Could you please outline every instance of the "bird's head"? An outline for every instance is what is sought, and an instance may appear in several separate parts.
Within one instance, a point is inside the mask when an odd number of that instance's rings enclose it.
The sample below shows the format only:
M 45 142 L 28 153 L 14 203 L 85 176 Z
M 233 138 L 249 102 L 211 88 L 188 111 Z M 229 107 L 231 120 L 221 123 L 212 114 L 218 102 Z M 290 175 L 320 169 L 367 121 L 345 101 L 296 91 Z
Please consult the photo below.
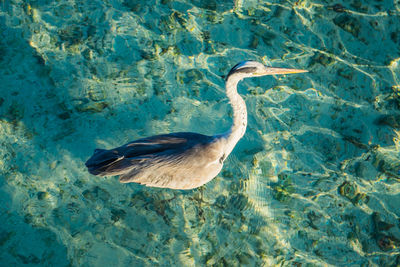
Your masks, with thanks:
M 275 68 L 266 66 L 256 61 L 243 61 L 237 64 L 231 69 L 226 78 L 227 81 L 230 76 L 235 75 L 239 80 L 245 78 L 252 77 L 256 77 L 268 75 L 284 74 L 299 73 L 307 72 L 307 70 L 296 69 L 280 68 Z

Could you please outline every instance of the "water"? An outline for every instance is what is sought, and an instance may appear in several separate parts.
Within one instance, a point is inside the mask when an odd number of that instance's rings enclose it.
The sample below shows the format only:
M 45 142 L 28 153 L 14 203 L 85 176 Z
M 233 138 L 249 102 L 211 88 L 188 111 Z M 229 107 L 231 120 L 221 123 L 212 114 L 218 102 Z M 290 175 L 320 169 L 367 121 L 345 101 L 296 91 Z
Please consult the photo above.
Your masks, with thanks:
M 0 219 L 0 266 L 170 266 L 174 265 L 187 266 L 392 266 L 400 264 L 400 230 L 399 226 L 400 176 L 399 144 L 400 118 L 400 32 L 400 4 L 395 1 L 337 1 L 180 1 L 164 0 L 142 1 L 125 0 L 105 1 L 4 1 L 0 2 L 0 156 Z M 239 90 L 245 97 L 249 114 L 249 124 L 246 134 L 225 163 L 223 171 L 212 181 L 199 189 L 188 191 L 149 188 L 134 184 L 120 184 L 115 177 L 100 178 L 89 175 L 83 164 L 96 147 L 110 148 L 144 136 L 175 131 L 193 131 L 210 134 L 226 131 L 231 122 L 231 111 L 224 94 L 224 76 L 234 64 L 245 59 L 254 59 L 272 66 L 302 68 L 311 71 L 306 74 L 248 79 L 241 83 Z

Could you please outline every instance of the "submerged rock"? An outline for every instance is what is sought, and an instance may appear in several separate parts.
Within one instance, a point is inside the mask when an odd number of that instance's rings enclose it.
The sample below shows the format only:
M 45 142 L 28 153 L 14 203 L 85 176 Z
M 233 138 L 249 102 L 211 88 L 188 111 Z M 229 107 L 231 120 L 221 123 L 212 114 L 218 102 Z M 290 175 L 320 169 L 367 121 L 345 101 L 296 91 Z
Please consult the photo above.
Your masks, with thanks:
M 376 232 L 386 231 L 392 228 L 395 225 L 386 222 L 382 220 L 378 212 L 374 212 L 372 215 L 373 223 Z
M 378 235 L 378 238 L 377 236 L 376 241 L 381 250 L 386 251 L 392 250 L 398 248 L 400 241 L 394 237 L 393 236 L 385 235 Z
M 280 202 L 285 203 L 290 201 L 292 197 L 291 198 L 291 194 L 295 192 L 295 188 L 294 186 L 291 177 L 286 173 L 282 172 L 278 174 L 278 184 L 274 186 L 273 187 L 273 192 L 274 198 Z
M 311 65 L 315 65 L 313 64 L 318 63 L 324 66 L 327 66 L 332 64 L 336 61 L 330 55 L 322 53 L 317 53 L 316 55 L 311 58 Z
M 90 102 L 82 101 L 75 105 L 75 110 L 76 108 L 77 112 L 84 113 L 82 112 L 98 113 L 104 110 L 109 105 L 105 102 Z
M 194 88 L 192 84 L 196 85 L 202 81 L 204 77 L 203 73 L 201 71 L 194 69 L 190 69 L 183 72 L 178 72 L 176 75 L 176 79 L 178 83 L 188 85 L 186 84 L 190 84 L 192 85 L 191 88 L 194 92 L 194 93 L 197 97 L 199 94 L 200 93 L 198 88 Z
M 88 92 L 88 96 L 92 101 L 96 102 L 101 101 L 105 99 L 106 99 L 106 91 L 104 89 L 100 88 L 101 89 L 94 88 L 90 88 Z
M 339 190 L 339 194 L 345 197 L 351 201 L 353 202 L 356 198 L 358 194 L 358 190 L 356 185 L 352 183 L 346 181 L 338 188 Z
M 37 195 L 38 200 L 41 200 L 48 199 L 50 195 L 49 194 L 48 192 L 38 192 Z
M 374 212 L 372 215 L 373 227 L 374 227 L 373 236 L 375 239 L 377 244 L 382 251 L 387 251 L 392 250 L 398 248 L 400 244 L 400 240 L 395 237 L 390 233 L 388 232 L 391 228 L 395 226 L 395 225 L 384 221 L 378 212 Z
M 77 44 L 81 42 L 84 34 L 83 32 L 83 28 L 79 25 L 68 25 L 68 26 L 62 29 L 58 30 L 58 35 L 61 40 L 65 42 L 69 45 Z
M 289 201 L 291 197 L 290 198 L 290 193 L 285 190 L 285 189 L 280 186 L 276 186 L 275 188 L 274 186 L 274 195 L 275 199 L 279 201 L 280 202 L 284 203 Z
M 355 198 L 352 200 L 353 204 L 358 205 L 360 205 L 365 204 L 369 202 L 369 196 L 368 196 L 364 193 L 361 193 L 357 194 Z
M 358 189 L 356 184 L 345 181 L 338 189 L 339 190 L 339 194 L 345 197 L 351 201 L 354 205 L 361 205 L 369 202 L 369 197 L 364 193 L 362 193 L 358 192 Z
M 346 10 L 344 6 L 340 4 L 336 4 L 332 6 L 327 7 L 329 8 L 327 9 L 332 10 L 338 13 L 342 13 L 347 11 Z
M 8 109 L 8 111 L 5 117 L 11 121 L 17 121 L 21 120 L 24 116 L 24 107 L 20 105 L 15 101 L 13 101 Z
M 360 31 L 361 27 L 361 23 L 356 19 L 347 14 L 342 14 L 333 19 L 334 24 L 353 35 L 354 37 L 358 38 Z
M 111 196 L 107 191 L 97 186 L 96 186 L 91 189 L 84 190 L 82 193 L 83 197 L 87 200 L 91 201 L 95 201 L 99 199 L 105 202 L 106 201 L 108 201 Z
M 122 209 L 114 209 L 114 207 L 111 211 L 111 220 L 114 222 L 116 222 L 120 220 L 120 219 L 124 219 L 126 215 L 126 212 Z
M 395 129 L 400 129 L 400 115 L 395 115 L 385 114 L 376 119 L 374 122 L 377 125 L 384 125 L 389 126 Z

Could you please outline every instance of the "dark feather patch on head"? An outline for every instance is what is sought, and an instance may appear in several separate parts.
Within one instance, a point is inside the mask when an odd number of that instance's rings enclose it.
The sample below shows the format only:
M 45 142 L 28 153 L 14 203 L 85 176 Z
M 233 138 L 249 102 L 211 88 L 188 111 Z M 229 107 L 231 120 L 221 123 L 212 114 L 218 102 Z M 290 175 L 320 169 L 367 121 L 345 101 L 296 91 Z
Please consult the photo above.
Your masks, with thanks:
M 226 81 L 229 77 L 229 76 L 235 73 L 252 73 L 256 71 L 258 69 L 255 67 L 246 67 L 240 68 L 241 64 L 242 66 L 244 62 L 239 62 L 241 63 L 236 64 L 230 71 L 226 77 Z
M 235 70 L 237 69 L 231 69 L 231 70 L 228 74 L 226 78 L 226 80 L 227 80 L 229 76 L 235 73 L 252 73 L 256 71 L 258 69 L 255 67 L 245 67 L 243 68 Z

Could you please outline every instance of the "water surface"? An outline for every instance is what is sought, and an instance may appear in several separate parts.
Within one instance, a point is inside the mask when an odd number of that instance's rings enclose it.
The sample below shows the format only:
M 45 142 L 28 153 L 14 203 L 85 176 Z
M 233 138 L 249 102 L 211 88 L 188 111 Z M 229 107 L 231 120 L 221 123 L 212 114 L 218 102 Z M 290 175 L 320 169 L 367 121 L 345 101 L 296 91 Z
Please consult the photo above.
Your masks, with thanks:
M 168 0 L 138 1 L 129 0 L 101 1 L 39 1 L 0 1 L 0 220 L 0 262 L 2 266 L 194 266 L 392 266 L 400 264 L 400 209 L 400 162 L 399 158 L 400 104 L 400 5 L 395 1 L 337 1 L 176 1 Z M 115 177 L 100 178 L 88 174 L 84 164 L 96 147 L 111 148 L 141 137 L 176 131 L 192 131 L 209 134 L 226 131 L 232 122 L 230 106 L 224 95 L 224 77 L 233 65 L 244 59 L 257 60 L 271 66 L 309 69 L 307 74 L 247 79 L 238 86 L 247 103 L 249 120 L 247 132 L 226 162 L 223 171 L 211 182 L 200 188 L 189 191 L 149 188 L 134 184 L 120 184 Z

